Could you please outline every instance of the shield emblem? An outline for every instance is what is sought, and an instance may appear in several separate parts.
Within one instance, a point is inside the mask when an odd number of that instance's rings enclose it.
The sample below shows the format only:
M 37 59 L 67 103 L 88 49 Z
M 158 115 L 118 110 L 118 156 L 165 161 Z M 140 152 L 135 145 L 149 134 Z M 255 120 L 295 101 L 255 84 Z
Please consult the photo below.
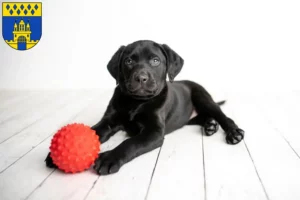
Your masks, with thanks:
M 17 50 L 27 50 L 32 48 L 40 41 L 42 33 L 42 2 L 2 2 L 2 34 L 5 41 L 9 46 Z

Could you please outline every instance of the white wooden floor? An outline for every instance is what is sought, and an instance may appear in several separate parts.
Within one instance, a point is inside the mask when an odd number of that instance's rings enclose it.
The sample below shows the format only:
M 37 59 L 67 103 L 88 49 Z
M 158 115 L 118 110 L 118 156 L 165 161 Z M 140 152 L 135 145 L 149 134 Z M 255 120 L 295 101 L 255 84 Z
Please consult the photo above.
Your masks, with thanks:
M 111 96 L 112 92 L 100 93 L 85 91 L 0 91 L 0 200 L 16 200 L 20 199 L 37 200 L 63 200 L 67 199 L 90 200 L 94 199 L 109 200 L 163 200 L 167 199 L 180 200 L 300 200 L 300 133 L 299 129 L 300 103 L 300 92 L 246 95 L 237 93 L 228 93 L 226 97 L 228 101 L 223 108 L 224 112 L 233 118 L 246 132 L 245 141 L 233 146 L 225 144 L 224 134 L 222 130 L 210 137 L 202 136 L 199 126 L 187 126 L 167 136 L 162 147 L 142 156 L 123 166 L 117 174 L 106 176 L 98 176 L 91 170 L 77 174 L 65 174 L 60 171 L 46 168 L 44 160 L 48 152 L 52 136 L 61 126 L 74 122 L 80 122 L 90 125 L 95 124 L 101 117 Z M 101 147 L 102 151 L 112 149 L 125 139 L 125 133 L 120 132 Z

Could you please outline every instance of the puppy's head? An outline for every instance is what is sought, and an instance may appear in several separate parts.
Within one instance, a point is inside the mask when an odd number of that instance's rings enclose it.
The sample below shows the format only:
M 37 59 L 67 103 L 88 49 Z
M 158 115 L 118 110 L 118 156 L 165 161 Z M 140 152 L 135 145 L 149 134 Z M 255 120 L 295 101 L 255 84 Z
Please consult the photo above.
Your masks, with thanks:
M 120 87 L 122 92 L 137 99 L 146 99 L 154 97 L 160 93 L 166 84 L 166 77 L 168 73 L 168 76 L 171 83 L 180 71 L 181 71 L 184 61 L 178 54 L 165 44 L 161 45 L 151 41 L 138 41 L 126 46 L 121 46 L 111 59 L 107 67 L 109 72 L 116 80 Z

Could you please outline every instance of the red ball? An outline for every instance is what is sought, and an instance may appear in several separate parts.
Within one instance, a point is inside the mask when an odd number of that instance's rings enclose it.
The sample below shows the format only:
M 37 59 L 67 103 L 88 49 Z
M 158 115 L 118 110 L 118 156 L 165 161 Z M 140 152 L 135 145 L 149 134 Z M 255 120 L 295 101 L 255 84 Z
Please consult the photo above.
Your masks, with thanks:
M 89 168 L 94 162 L 97 157 L 100 150 L 100 146 L 99 137 L 90 127 L 83 124 L 74 123 L 63 127 L 55 134 L 51 142 L 50 151 L 50 155 L 53 161 L 58 167 L 60 169 L 67 173 L 69 172 L 74 173 L 83 171 Z

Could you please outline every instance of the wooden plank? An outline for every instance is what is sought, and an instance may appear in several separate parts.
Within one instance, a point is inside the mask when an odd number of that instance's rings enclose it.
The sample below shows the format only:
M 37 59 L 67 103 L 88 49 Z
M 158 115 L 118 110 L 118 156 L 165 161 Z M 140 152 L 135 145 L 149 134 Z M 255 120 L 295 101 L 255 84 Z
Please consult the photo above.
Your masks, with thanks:
M 220 130 L 212 136 L 204 136 L 204 152 L 205 168 L 206 186 L 207 200 L 216 200 L 214 199 L 223 200 L 267 200 L 267 197 L 258 176 L 257 176 L 255 167 L 252 162 L 244 142 L 242 142 L 237 145 L 228 145 L 225 140 L 225 134 L 223 130 Z M 229 98 L 226 104 L 221 109 L 230 117 L 235 119 L 233 113 L 235 109 L 238 109 Z M 247 131 L 246 136 L 252 133 Z
M 245 141 L 258 173 L 269 197 L 269 199 L 276 200 L 288 199 L 289 200 L 300 200 L 300 192 L 299 188 L 300 182 L 300 159 L 297 157 L 288 144 L 277 130 L 268 123 L 256 106 L 253 106 L 252 99 L 244 98 L 242 94 L 232 96 L 232 98 L 235 106 L 234 117 L 239 125 L 244 128 L 247 133 L 245 137 Z
M 31 91 L 27 90 L 1 90 L 0 88 L 0 102 L 10 101 L 13 98 L 17 96 L 21 97 L 22 96 L 26 96 L 26 94 L 34 93 L 34 91 L 30 90 Z
M 2 103 L 8 101 L 10 101 L 13 97 L 18 96 L 20 96 L 18 97 L 24 96 L 29 93 L 33 91 L 27 92 L 28 91 L 24 92 L 26 91 L 20 92 L 22 91 L 8 90 L 0 90 L 0 102 Z
M 49 101 L 52 101 L 56 99 L 52 96 L 57 97 L 59 93 L 57 91 L 55 92 L 42 92 L 38 95 L 33 95 L 25 99 L 24 99 L 17 104 L 14 104 L 2 110 L 0 114 L 0 125 L 13 118 L 19 115 L 24 115 L 22 114 L 27 113 L 35 109 L 40 105 L 49 104 Z
M 54 132 L 55 131 L 44 127 L 48 127 L 49 122 L 53 121 L 52 126 L 55 127 L 59 127 L 66 123 L 67 120 L 69 120 L 69 117 L 63 114 L 62 115 L 58 114 L 61 111 L 65 112 L 71 116 L 77 111 L 71 106 L 67 106 L 71 102 L 76 104 L 76 97 L 82 94 L 77 92 L 77 96 L 75 92 L 70 93 L 64 92 L 64 94 L 60 94 L 61 98 L 54 98 L 48 103 L 47 107 L 51 107 L 51 111 L 49 115 L 39 121 L 33 126 L 31 126 L 26 129 L 22 130 L 19 134 L 0 144 L 0 173 L 21 157 Z M 75 101 L 72 102 L 73 98 Z
M 191 200 L 196 199 L 200 200 L 205 198 L 205 192 L 203 164 L 202 137 L 199 126 L 187 126 L 166 136 L 159 157 L 155 170 L 155 172 L 150 187 L 147 200 L 168 199 L 187 199 Z
M 117 174 L 99 177 L 94 171 L 93 169 L 89 169 L 88 171 L 72 175 L 67 175 L 57 170 L 49 176 L 42 186 L 38 188 L 29 196 L 28 200 L 38 199 L 42 198 L 46 200 L 56 199 L 57 200 L 68 199 L 72 200 L 93 199 L 120 199 L 121 196 L 125 199 L 141 199 L 145 196 L 150 179 L 152 170 L 148 175 L 147 170 L 148 159 L 155 160 L 152 156 L 156 156 L 158 151 L 154 151 L 142 157 L 138 158 L 122 168 Z M 106 143 L 101 146 L 103 152 L 113 148 L 123 141 L 126 137 L 124 132 L 119 132 Z M 48 194 L 48 190 L 55 190 L 55 193 Z M 126 184 L 130 185 L 130 187 L 123 186 Z M 147 176 L 149 180 L 145 180 Z M 137 186 L 140 190 L 136 190 Z M 46 192 L 48 196 L 44 196 Z
M 52 138 L 51 135 L 49 137 L 30 151 L 24 156 L 19 159 L 16 163 L 0 174 L 0 199 L 11 200 L 19 199 L 23 199 L 27 196 L 33 191 L 52 173 L 53 173 L 53 169 L 50 169 L 45 166 L 44 160 L 46 156 L 49 151 L 49 146 Z M 60 115 L 65 116 L 48 120 L 47 130 L 51 130 L 55 132 L 55 131 L 59 129 L 57 121 L 59 121 L 63 118 L 71 120 L 67 121 L 70 122 L 81 121 L 76 117 L 80 112 L 81 110 L 91 103 L 91 101 L 96 96 L 92 93 L 82 93 L 78 95 L 77 101 L 70 102 L 67 107 L 57 111 L 56 116 Z M 41 127 L 37 126 L 37 132 Z M 56 186 L 54 184 L 52 189 L 55 188 Z
M 99 199 L 97 198 L 106 199 L 142 199 L 145 197 L 155 163 L 158 152 L 158 149 L 142 156 L 123 166 L 121 170 L 117 174 L 99 177 L 92 168 L 86 172 L 72 175 L 67 175 L 57 170 L 43 182 L 43 185 L 32 192 L 28 199 L 57 199 L 55 200 L 64 199 Z M 86 110 L 84 115 L 78 116 L 80 120 L 87 124 L 95 124 L 103 114 L 103 112 L 107 105 L 111 95 L 106 95 L 101 97 L 97 102 L 97 104 L 93 104 L 90 108 Z M 126 138 L 126 134 L 123 132 L 119 132 L 107 142 L 101 146 L 101 151 L 103 152 L 114 148 L 122 142 Z M 48 190 L 54 190 L 53 185 L 55 185 L 55 193 L 48 194 Z M 130 185 L 130 187 L 124 187 L 124 185 Z M 139 187 L 139 191 L 135 189 Z M 48 195 L 44 196 L 46 192 Z M 110 97 L 106 99 L 105 97 Z
M 41 104 L 37 105 L 31 104 L 31 109 L 26 112 L 16 116 L 5 122 L 1 124 L 0 125 L 0 144 L 4 142 L 14 136 L 18 134 L 29 127 L 48 114 L 52 112 L 55 108 L 56 104 L 51 104 L 51 101 L 47 102 L 46 101 L 46 106 L 45 104 Z M 51 100 L 53 102 L 68 98 L 68 95 L 75 95 L 75 93 L 73 92 L 65 92 L 64 95 L 59 95 Z
M 273 93 L 265 94 L 262 96 L 257 96 L 257 95 L 252 98 L 261 111 L 261 112 L 266 118 L 268 123 L 275 127 L 282 136 L 289 144 L 292 150 L 296 153 L 299 158 L 300 156 L 300 137 L 298 123 L 299 125 L 300 105 L 300 92 L 281 92 L 275 94 Z
M 16 91 L 4 91 L 0 93 L 1 95 L 0 102 L 0 112 L 8 107 L 12 106 L 21 102 L 38 94 L 37 92 L 31 91 L 22 92 Z
M 159 149 L 156 149 L 135 159 L 123 166 L 118 173 L 114 174 L 110 176 L 100 176 L 97 180 L 94 185 L 86 196 L 85 200 L 101 199 L 106 200 L 122 199 L 139 200 L 144 199 L 147 193 L 147 192 L 153 171 L 159 151 Z

